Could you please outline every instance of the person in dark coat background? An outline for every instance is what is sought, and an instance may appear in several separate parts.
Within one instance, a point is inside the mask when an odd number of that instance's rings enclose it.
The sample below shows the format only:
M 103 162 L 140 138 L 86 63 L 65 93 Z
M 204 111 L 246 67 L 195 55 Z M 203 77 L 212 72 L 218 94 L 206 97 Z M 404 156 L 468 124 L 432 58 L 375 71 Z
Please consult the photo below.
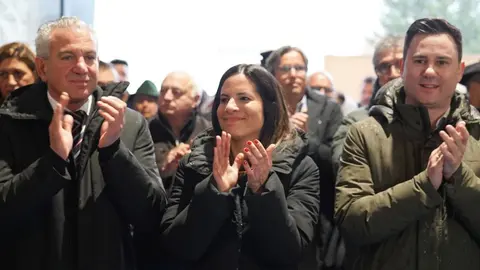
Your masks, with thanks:
M 281 86 L 267 70 L 257 65 L 238 65 L 229 69 L 222 77 L 215 98 L 212 113 L 212 128 L 199 135 L 193 144 L 191 152 L 181 160 L 177 171 L 167 209 L 162 221 L 162 227 L 165 248 L 170 254 L 172 259 L 187 265 L 192 269 L 226 270 L 233 269 L 297 269 L 304 249 L 312 242 L 319 211 L 319 176 L 317 166 L 307 154 L 306 138 L 290 126 L 285 102 L 281 93 Z
M 467 66 L 465 68 L 464 75 L 459 83 L 467 87 L 470 104 L 474 106 L 478 110 L 480 110 L 480 61 Z
M 333 136 L 341 122 L 343 115 L 340 107 L 337 103 L 326 96 L 318 94 L 313 91 L 306 86 L 307 73 L 308 69 L 308 60 L 305 54 L 298 48 L 288 46 L 284 46 L 272 52 L 266 61 L 266 68 L 274 75 L 281 85 L 284 94 L 291 123 L 298 128 L 302 129 L 307 133 L 308 143 L 308 153 L 313 159 L 319 168 L 320 178 L 320 189 L 322 193 L 321 200 L 321 210 L 322 218 L 329 220 L 333 219 L 334 185 L 334 178 L 331 155 L 331 147 Z M 310 269 L 313 267 L 319 267 L 320 262 L 316 257 L 318 252 L 318 248 L 323 244 L 319 241 L 315 241 L 316 247 L 312 245 L 310 254 L 305 256 L 301 269 Z M 323 222 L 319 222 L 320 227 Z
M 176 71 L 168 74 L 164 79 L 162 83 L 158 100 L 158 113 L 150 119 L 149 127 L 155 147 L 156 162 L 165 188 L 169 191 L 180 159 L 190 151 L 190 145 L 192 140 L 200 133 L 211 126 L 211 121 L 198 112 L 198 103 L 199 95 L 197 86 L 193 79 L 188 73 Z
M 113 66 L 119 76 L 119 80 L 123 82 L 124 81 L 128 81 L 129 79 L 129 65 L 127 61 L 125 60 L 119 59 L 115 59 L 110 62 Z M 127 102 L 129 98 L 129 94 L 126 90 L 123 94 L 121 99 L 125 102 Z
M 308 69 L 308 60 L 306 56 L 300 49 L 288 46 L 284 46 L 272 52 L 269 56 L 266 62 L 266 67 L 277 79 L 281 85 L 284 93 L 291 122 L 297 127 L 305 131 L 308 135 L 309 153 L 312 157 L 318 166 L 320 171 L 320 180 L 324 183 L 333 182 L 333 171 L 331 165 L 331 145 L 333 136 L 341 122 L 343 117 L 340 106 L 333 101 L 324 96 L 315 93 L 306 87 L 306 73 Z M 333 216 L 333 194 L 330 194 L 331 202 L 328 216 Z M 322 210 L 328 211 L 324 207 L 328 205 L 322 205 Z M 333 185 L 329 185 L 329 186 L 333 192 Z M 326 188 L 321 191 L 331 190 Z M 322 197 L 322 200 L 327 198 Z
M 132 104 L 132 108 L 137 111 L 141 113 L 147 120 L 151 120 L 158 112 L 158 102 L 159 92 L 157 88 L 153 82 L 149 80 L 145 80 L 142 84 L 138 89 L 135 94 L 131 95 L 130 96 Z
M 261 53 L 260 54 L 262 58 L 261 61 L 260 65 L 263 67 L 266 67 L 266 62 L 268 58 L 273 51 L 272 50 L 268 50 L 266 51 L 265 51 Z
M 376 94 L 381 87 L 390 81 L 399 77 L 401 72 L 400 68 L 403 57 L 404 36 L 386 36 L 379 41 L 376 45 L 372 61 L 377 77 L 374 84 L 373 91 L 370 97 L 370 101 L 367 106 L 363 106 L 345 116 L 340 126 L 334 136 L 332 149 L 333 163 L 335 174 L 338 168 L 345 138 L 350 127 L 352 125 L 357 122 L 368 118 L 368 111 L 372 105 Z
M 403 56 L 404 36 L 389 35 L 384 37 L 376 44 L 372 60 L 373 66 L 377 76 L 374 82 L 373 88 L 368 105 L 359 108 L 351 112 L 344 117 L 340 126 L 333 137 L 332 152 L 333 167 L 335 174 L 337 173 L 344 144 L 348 131 L 352 125 L 369 117 L 369 110 L 374 104 L 375 97 L 382 86 L 390 81 L 399 77 L 401 73 L 400 69 Z M 345 253 L 345 248 L 343 239 L 337 239 L 333 236 L 339 236 L 338 228 L 332 223 L 326 236 L 330 243 L 327 243 L 329 250 L 324 254 L 328 254 L 329 258 L 325 258 L 327 265 L 333 267 L 330 269 L 338 269 L 340 265 L 350 270 L 351 265 L 345 265 L 343 261 L 355 261 L 349 258 L 355 258 L 357 250 L 350 247 L 348 253 Z
M 142 234 L 153 233 L 160 223 L 166 197 L 155 162 L 154 147 L 146 121 L 140 114 L 128 109 L 120 98 L 127 87 L 127 82 L 110 84 L 104 90 L 97 85 L 98 65 L 97 42 L 93 32 L 88 25 L 74 17 L 63 17 L 55 21 L 45 23 L 40 27 L 36 41 L 37 56 L 36 61 L 37 72 L 43 81 L 17 89 L 7 99 L 0 109 L 0 268 L 12 270 L 41 270 L 64 269 L 91 270 L 136 270 L 136 261 L 131 229 Z

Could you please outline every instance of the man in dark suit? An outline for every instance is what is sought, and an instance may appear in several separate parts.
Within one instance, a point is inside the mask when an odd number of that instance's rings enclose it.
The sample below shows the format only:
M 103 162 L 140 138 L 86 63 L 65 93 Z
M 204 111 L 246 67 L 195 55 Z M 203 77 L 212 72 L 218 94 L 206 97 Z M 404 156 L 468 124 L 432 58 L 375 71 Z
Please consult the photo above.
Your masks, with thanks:
M 55 21 L 46 23 L 40 27 L 36 41 L 37 56 L 36 61 L 37 71 L 42 82 L 20 88 L 8 98 L 0 109 L 0 247 L 1 269 L 28 270 L 74 269 L 81 270 L 130 270 L 137 269 L 134 243 L 131 230 L 133 226 L 135 236 L 153 233 L 159 224 L 166 201 L 166 197 L 155 162 L 154 147 L 146 120 L 139 114 L 127 108 L 125 103 L 120 98 L 127 87 L 127 82 L 110 84 L 103 89 L 97 85 L 98 67 L 97 42 L 94 34 L 88 25 L 74 17 L 63 17 Z
M 306 78 L 308 67 L 308 59 L 300 49 L 288 46 L 285 46 L 271 53 L 268 58 L 265 65 L 268 70 L 275 76 L 282 86 L 287 103 L 291 121 L 296 127 L 305 131 L 308 135 L 309 149 L 309 155 L 313 158 L 320 170 L 320 190 L 322 191 L 320 201 L 321 213 L 323 217 L 330 220 L 333 218 L 334 186 L 334 177 L 331 156 L 331 145 L 333 137 L 342 120 L 343 116 L 339 105 L 325 96 L 316 93 L 310 90 L 306 85 Z M 313 269 L 310 267 L 318 267 L 319 262 L 313 262 L 314 256 L 307 255 L 307 257 L 300 269 Z

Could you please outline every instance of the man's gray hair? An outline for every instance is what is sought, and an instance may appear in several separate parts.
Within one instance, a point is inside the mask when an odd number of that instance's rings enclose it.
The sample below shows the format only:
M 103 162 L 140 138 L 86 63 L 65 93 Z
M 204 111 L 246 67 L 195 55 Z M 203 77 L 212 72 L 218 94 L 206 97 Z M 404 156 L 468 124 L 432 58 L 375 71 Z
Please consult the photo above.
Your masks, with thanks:
M 58 19 L 51 21 L 45 23 L 40 26 L 37 32 L 37 36 L 35 40 L 36 49 L 36 53 L 38 57 L 47 58 L 49 57 L 49 48 L 51 37 L 52 32 L 56 29 L 63 28 L 78 28 L 83 29 L 89 31 L 92 36 L 92 38 L 95 42 L 98 48 L 98 42 L 94 31 L 88 24 L 81 20 L 76 17 L 67 17 L 65 16 Z
M 380 58 L 379 60 L 380 55 L 386 51 L 393 50 L 398 50 L 403 51 L 405 36 L 389 35 L 380 40 L 376 45 L 375 48 L 372 62 L 375 68 L 379 64 Z
M 199 96 L 201 96 L 202 93 L 199 88 L 197 84 L 193 79 L 193 77 L 191 81 L 191 86 L 192 96 L 194 97 L 198 95 Z
M 165 82 L 165 79 L 173 75 L 178 75 L 183 76 L 188 79 L 188 85 L 189 89 L 191 92 L 192 97 L 199 96 L 201 95 L 201 93 L 200 89 L 195 81 L 194 77 L 188 73 L 184 71 L 172 71 L 165 76 L 164 80 Z
M 185 72 L 184 73 L 187 77 L 188 75 L 189 81 L 189 87 L 191 92 L 191 96 L 193 97 L 198 96 L 202 95 L 201 94 L 200 90 L 193 76 Z

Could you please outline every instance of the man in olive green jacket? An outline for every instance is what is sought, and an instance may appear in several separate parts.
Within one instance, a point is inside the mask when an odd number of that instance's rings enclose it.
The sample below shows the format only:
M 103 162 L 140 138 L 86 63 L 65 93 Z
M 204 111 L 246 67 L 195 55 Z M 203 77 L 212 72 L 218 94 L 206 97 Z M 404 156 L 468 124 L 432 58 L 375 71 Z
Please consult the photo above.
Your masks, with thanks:
M 353 125 L 349 130 L 341 159 L 336 188 L 335 218 L 339 225 L 348 244 L 360 247 L 360 253 L 350 265 L 355 269 L 407 269 L 480 269 L 480 214 L 477 210 L 480 206 L 480 141 L 480 113 L 470 106 L 464 95 L 455 91 L 456 84 L 461 79 L 464 67 L 461 61 L 461 34 L 458 29 L 442 19 L 421 19 L 414 22 L 407 31 L 402 72 L 402 78 L 394 80 L 382 87 L 370 112 L 370 117 Z

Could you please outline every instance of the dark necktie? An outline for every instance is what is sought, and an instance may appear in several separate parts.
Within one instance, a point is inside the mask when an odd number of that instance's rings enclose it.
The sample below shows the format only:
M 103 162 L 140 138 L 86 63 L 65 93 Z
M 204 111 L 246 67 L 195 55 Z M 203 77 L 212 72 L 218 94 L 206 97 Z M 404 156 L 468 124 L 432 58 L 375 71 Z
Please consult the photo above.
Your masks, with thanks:
M 72 155 L 76 163 L 78 157 L 80 153 L 81 147 L 81 143 L 83 138 L 83 134 L 85 130 L 83 127 L 87 118 L 87 114 L 84 111 L 80 110 L 79 111 L 73 112 L 68 112 L 73 118 L 74 122 L 73 123 L 72 131 L 73 141 Z
M 73 112 L 69 111 L 65 111 L 65 113 L 71 115 L 73 119 L 72 133 L 73 141 L 73 145 L 71 153 L 69 165 L 68 167 L 73 179 L 78 181 L 70 181 L 64 188 L 64 205 L 65 211 L 64 240 L 74 243 L 72 248 L 67 248 L 65 256 L 69 257 L 73 265 L 75 265 L 77 251 L 74 245 L 78 244 L 78 217 L 79 185 L 79 170 L 78 172 L 79 165 L 78 159 L 81 149 L 83 134 L 85 130 L 83 127 L 87 119 L 87 114 L 81 110 Z

